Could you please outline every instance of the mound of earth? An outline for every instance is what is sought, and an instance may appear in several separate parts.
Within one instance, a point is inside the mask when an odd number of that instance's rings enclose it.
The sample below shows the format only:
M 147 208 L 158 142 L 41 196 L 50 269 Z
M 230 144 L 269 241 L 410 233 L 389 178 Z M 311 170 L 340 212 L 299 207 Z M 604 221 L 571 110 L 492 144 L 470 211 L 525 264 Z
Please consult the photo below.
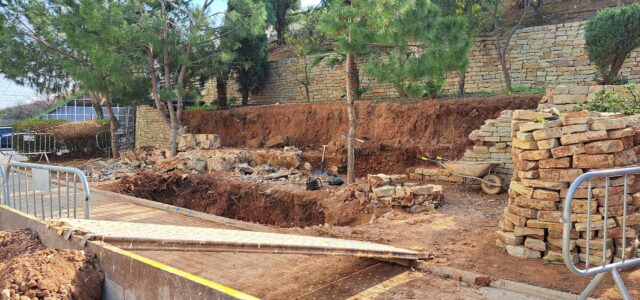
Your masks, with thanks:
M 0 299 L 6 300 L 47 299 L 101 299 L 104 275 L 95 258 L 86 254 L 82 251 L 65 249 L 56 250 L 47 248 L 39 241 L 37 235 L 29 230 L 15 230 L 11 231 L 0 231 L 0 286 L 1 294 Z
M 356 135 L 362 142 L 356 143 L 356 172 L 358 177 L 383 172 L 388 174 L 404 172 L 406 168 L 419 164 L 418 155 L 446 157 L 450 159 L 458 159 L 472 143 L 467 136 L 483 124 L 486 119 L 496 118 L 502 110 L 535 108 L 541 96 L 502 95 L 494 97 L 420 101 L 409 103 L 375 103 L 368 101 L 357 101 L 356 106 L 358 125 Z M 298 147 L 304 151 L 304 159 L 318 168 L 322 153 L 322 145 L 328 145 L 326 156 L 329 166 L 339 166 L 346 163 L 346 145 L 342 137 L 348 132 L 348 118 L 346 104 L 341 101 L 334 102 L 254 106 L 215 111 L 190 111 L 183 114 L 183 123 L 191 133 L 211 133 L 220 135 L 223 146 L 257 148 L 285 144 Z

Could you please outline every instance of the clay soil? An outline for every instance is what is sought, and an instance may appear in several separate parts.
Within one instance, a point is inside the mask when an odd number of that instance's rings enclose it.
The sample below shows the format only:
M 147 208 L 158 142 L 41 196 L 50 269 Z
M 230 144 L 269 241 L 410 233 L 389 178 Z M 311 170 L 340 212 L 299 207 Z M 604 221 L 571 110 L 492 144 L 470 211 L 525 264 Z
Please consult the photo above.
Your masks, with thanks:
M 310 193 L 299 186 L 288 185 L 260 184 L 228 177 L 228 173 L 210 174 L 188 174 L 172 173 L 160 175 L 147 172 L 142 172 L 124 177 L 119 182 L 112 185 L 102 184 L 101 188 L 155 201 L 239 220 L 283 227 L 302 227 L 320 224 L 351 225 L 368 221 L 373 210 L 354 198 L 355 186 L 347 187 L 336 192 L 328 188 Z
M 2 293 L 1 299 L 36 299 L 101 299 L 104 276 L 94 257 L 88 256 L 82 251 L 63 249 L 59 250 L 49 249 L 42 245 L 35 234 L 28 230 L 14 230 L 12 231 L 0 231 L 0 289 Z
M 480 127 L 486 119 L 497 117 L 500 111 L 508 109 L 523 109 L 536 107 L 541 96 L 503 95 L 486 98 L 475 98 L 444 100 L 430 100 L 408 103 L 373 103 L 369 101 L 356 102 L 356 111 L 359 123 L 356 136 L 366 142 L 357 144 L 356 154 L 357 158 L 356 167 L 358 176 L 382 172 L 393 173 L 404 172 L 407 167 L 419 165 L 418 155 L 441 156 L 453 159 L 460 158 L 464 152 L 473 143 L 468 140 L 468 135 L 474 130 Z M 347 133 L 348 116 L 345 103 L 340 102 L 327 102 L 323 103 L 274 105 L 246 107 L 222 111 L 191 111 L 184 114 L 183 123 L 191 133 L 212 133 L 219 134 L 224 146 L 253 148 L 268 145 L 270 140 L 286 137 L 289 144 L 304 150 L 305 159 L 318 168 L 321 154 L 322 145 L 328 145 L 328 166 L 338 166 L 345 163 L 346 155 L 346 148 L 341 136 Z

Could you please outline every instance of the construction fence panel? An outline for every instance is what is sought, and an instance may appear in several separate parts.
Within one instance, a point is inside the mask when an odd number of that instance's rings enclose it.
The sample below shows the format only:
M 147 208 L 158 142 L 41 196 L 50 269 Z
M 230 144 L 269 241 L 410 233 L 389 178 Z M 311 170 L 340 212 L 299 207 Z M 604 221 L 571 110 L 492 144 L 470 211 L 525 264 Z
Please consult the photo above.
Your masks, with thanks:
M 0 153 L 11 157 L 14 155 L 18 155 L 30 157 L 44 157 L 48 161 L 48 155 L 53 154 L 56 150 L 56 141 L 54 135 L 50 133 L 42 133 L 23 132 L 19 133 L 12 133 L 6 136 L 3 136 L 3 139 L 7 137 L 8 146 L 0 148 Z
M 10 161 L 4 171 L 4 204 L 16 209 L 43 219 L 72 218 L 81 218 L 90 219 L 90 192 L 87 179 L 83 172 L 77 168 Z
M 640 167 L 621 168 L 597 170 L 585 173 L 576 178 L 569 187 L 564 203 L 562 222 L 563 226 L 562 245 L 563 259 L 568 269 L 579 276 L 595 276 L 578 299 L 586 299 L 592 293 L 602 280 L 606 273 L 610 273 L 624 299 L 631 299 L 618 270 L 634 267 L 640 265 L 640 260 L 637 256 L 635 251 L 627 252 L 628 247 L 633 248 L 636 238 L 634 228 L 629 228 L 633 211 L 628 203 L 632 196 L 628 193 L 635 193 L 638 189 L 638 183 L 635 176 L 640 175 Z M 583 194 L 579 197 L 582 203 L 576 205 L 586 205 L 586 227 L 583 221 L 580 228 L 575 228 L 572 219 L 573 209 L 578 193 Z M 579 253 L 584 259 L 584 263 L 578 263 L 573 259 L 571 233 L 576 231 L 581 231 L 578 241 L 585 253 Z M 600 203 L 602 219 L 597 212 L 592 212 L 592 205 L 595 200 Z M 622 203 L 622 211 L 610 210 L 611 204 L 618 204 Z M 614 187 L 611 182 L 616 182 Z

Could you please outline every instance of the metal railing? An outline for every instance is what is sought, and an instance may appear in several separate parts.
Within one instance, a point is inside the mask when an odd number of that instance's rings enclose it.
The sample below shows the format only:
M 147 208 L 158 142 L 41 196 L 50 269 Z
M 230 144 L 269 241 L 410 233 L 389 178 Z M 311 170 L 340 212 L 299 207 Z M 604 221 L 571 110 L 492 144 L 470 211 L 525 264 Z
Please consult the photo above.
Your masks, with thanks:
M 607 272 L 611 274 L 624 299 L 631 299 L 618 270 L 640 265 L 640 258 L 635 257 L 635 253 L 627 255 L 627 231 L 632 229 L 627 228 L 629 206 L 627 202 L 632 197 L 627 194 L 637 192 L 638 183 L 634 174 L 640 174 L 640 167 L 621 168 L 601 170 L 585 173 L 576 178 L 569 188 L 564 202 L 563 217 L 561 221 L 563 225 L 562 244 L 562 253 L 565 264 L 569 270 L 580 276 L 595 276 L 579 297 L 579 299 L 586 299 L 600 283 Z M 580 228 L 575 228 L 572 219 L 574 201 L 579 190 L 586 206 L 586 219 L 581 219 Z M 571 234 L 573 230 L 583 232 L 579 240 L 585 252 L 583 256 L 578 255 L 585 264 L 578 269 L 571 252 L 572 246 Z M 615 204 L 622 202 L 622 211 L 609 212 L 611 201 Z M 592 212 L 592 205 L 599 205 L 591 202 L 596 198 L 601 206 L 597 214 Z M 621 251 L 617 252 L 615 240 L 611 237 L 621 240 Z M 621 231 L 616 229 L 609 229 L 621 225 Z M 635 232 L 631 241 L 635 241 Z M 615 215 L 611 223 L 611 215 Z M 616 186 L 611 186 L 613 181 Z M 584 184 L 586 180 L 586 192 Z
M 4 204 L 16 209 L 43 219 L 66 218 L 78 218 L 78 209 L 81 204 L 83 208 L 83 218 L 90 219 L 90 192 L 88 182 L 83 172 L 77 168 L 10 161 L 7 165 L 4 174 Z M 83 201 L 80 205 L 78 200 Z
M 56 141 L 54 135 L 50 133 L 40 133 L 23 132 L 19 133 L 13 133 L 9 135 L 9 147 L 0 149 L 1 154 L 10 156 L 9 160 L 11 160 L 14 155 L 28 156 L 40 156 L 40 160 L 43 156 L 49 163 L 48 154 L 53 154 L 56 150 Z
M 97 148 L 103 151 L 110 156 L 112 147 L 111 142 L 111 135 L 109 130 L 105 130 L 97 133 L 96 136 L 96 144 Z M 127 132 L 118 131 L 116 134 L 118 139 L 119 145 L 119 150 L 128 149 L 133 146 L 135 138 L 131 131 Z

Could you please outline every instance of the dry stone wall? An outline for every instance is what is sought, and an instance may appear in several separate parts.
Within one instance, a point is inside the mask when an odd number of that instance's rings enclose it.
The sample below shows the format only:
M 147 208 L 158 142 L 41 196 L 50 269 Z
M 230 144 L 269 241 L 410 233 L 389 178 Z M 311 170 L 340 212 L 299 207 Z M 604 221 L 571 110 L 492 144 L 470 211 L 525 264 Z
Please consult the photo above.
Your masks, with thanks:
M 537 119 L 551 116 L 547 113 L 531 111 L 515 111 L 513 115 L 513 144 L 512 151 L 515 173 L 509 189 L 509 201 L 498 223 L 500 230 L 496 232 L 496 244 L 513 256 L 525 258 L 543 258 L 548 261 L 561 261 L 562 217 L 563 201 L 570 183 L 580 175 L 590 170 L 626 166 L 637 163 L 640 151 L 638 117 L 609 116 L 585 111 L 560 114 L 560 119 L 546 122 L 533 122 Z M 574 261 L 586 261 L 586 247 L 587 210 L 591 212 L 591 229 L 592 235 L 589 259 L 592 265 L 605 261 L 610 262 L 624 251 L 631 253 L 636 249 L 621 249 L 621 218 L 624 198 L 623 179 L 611 177 L 611 183 L 607 226 L 609 235 L 606 241 L 601 237 L 604 225 L 604 186 L 602 180 L 593 180 L 592 200 L 589 204 L 587 187 L 578 189 L 572 206 L 571 227 L 571 251 Z M 633 245 L 637 236 L 633 227 L 640 224 L 640 214 L 636 212 L 640 199 L 638 178 L 629 175 L 628 202 L 627 210 L 630 215 L 627 221 L 629 238 L 626 245 Z M 594 246 L 605 242 L 617 248 L 608 253 L 598 253 Z
M 596 67 L 589 62 L 584 39 L 584 22 L 569 23 L 525 28 L 518 30 L 510 42 L 508 50 L 508 64 L 512 78 L 513 85 L 534 86 L 543 86 L 551 84 L 594 85 Z M 495 38 L 489 37 L 478 37 L 470 53 L 470 62 L 466 75 L 466 92 L 497 91 L 504 89 L 502 72 L 499 61 L 495 53 Z M 306 101 L 303 87 L 296 82 L 295 66 L 298 62 L 295 57 L 271 56 L 269 75 L 262 92 L 251 96 L 251 103 L 278 103 Z M 331 68 L 323 64 L 311 69 L 312 83 L 310 92 L 314 101 L 341 100 L 344 93 L 344 71 L 339 67 Z M 397 93 L 391 86 L 378 84 L 375 80 L 363 76 L 360 83 L 369 90 L 363 95 L 363 99 L 391 99 L 397 97 Z M 620 74 L 634 82 L 640 81 L 640 50 L 636 50 L 627 58 Z M 451 73 L 446 82 L 445 93 L 457 91 L 458 76 Z M 205 87 L 205 100 L 210 101 L 216 98 L 215 81 L 209 81 Z M 232 79 L 228 88 L 229 96 L 237 99 L 241 98 Z
M 136 108 L 136 130 L 135 147 L 137 148 L 146 147 L 169 148 L 169 143 L 170 137 L 168 127 L 157 110 L 153 107 L 143 105 Z
M 547 87 L 545 94 L 542 99 L 538 109 L 542 109 L 554 107 L 558 109 L 561 112 L 567 112 L 579 110 L 581 104 L 585 103 L 594 99 L 599 91 L 604 90 L 608 92 L 613 92 L 626 97 L 630 96 L 627 86 L 619 85 L 594 85 L 590 86 L 570 85 L 559 85 Z M 640 85 L 635 85 L 635 93 L 640 94 Z

